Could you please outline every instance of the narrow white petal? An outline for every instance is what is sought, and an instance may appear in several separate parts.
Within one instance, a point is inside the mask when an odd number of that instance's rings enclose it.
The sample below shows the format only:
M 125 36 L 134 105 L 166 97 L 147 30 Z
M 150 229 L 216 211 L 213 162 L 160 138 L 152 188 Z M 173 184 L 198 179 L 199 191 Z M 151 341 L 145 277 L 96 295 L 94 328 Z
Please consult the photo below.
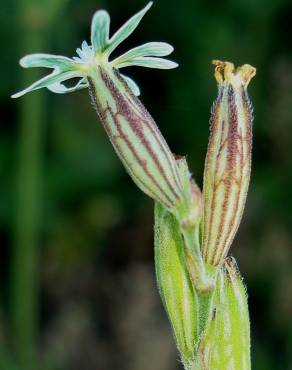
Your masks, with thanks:
M 119 65 L 137 58 L 142 57 L 159 57 L 169 55 L 174 50 L 172 46 L 170 44 L 162 42 L 151 42 L 144 44 L 134 48 L 130 50 L 114 60 L 112 63 L 114 65 Z
M 83 52 L 81 48 L 77 48 L 76 51 L 77 54 L 80 58 L 81 61 L 83 57 Z
M 114 34 L 109 41 L 109 45 L 107 49 L 106 50 L 107 55 L 111 55 L 109 54 L 121 43 L 129 36 L 132 34 L 132 33 L 136 28 L 142 19 L 143 17 L 150 8 L 152 6 L 153 2 L 149 2 L 146 7 L 132 17 Z
M 153 57 L 140 57 L 134 59 L 117 64 L 115 62 L 115 67 L 118 68 L 122 68 L 130 66 L 138 66 L 150 68 L 163 69 L 171 69 L 175 68 L 179 65 L 178 64 L 172 61 L 166 59 Z
M 104 10 L 100 10 L 94 14 L 91 27 L 91 41 L 93 48 L 95 52 L 99 52 L 104 51 L 108 44 L 109 38 L 110 17 L 108 13 Z
M 44 87 L 48 87 L 55 84 L 59 82 L 62 82 L 69 79 L 77 77 L 80 77 L 80 73 L 74 72 L 72 71 L 60 73 L 55 71 L 54 72 L 48 75 L 37 81 L 25 89 L 13 95 L 12 94 L 12 98 L 17 98 L 22 96 L 27 93 Z
M 20 65 L 25 68 L 36 67 L 57 68 L 63 69 L 67 68 L 68 69 L 73 67 L 75 62 L 71 59 L 67 57 L 56 55 L 40 53 L 35 53 L 37 54 L 33 54 L 27 55 L 20 59 Z
M 61 82 L 57 82 L 46 87 L 52 92 L 60 94 L 72 92 L 83 89 L 88 87 L 88 83 L 86 82 L 86 78 L 82 78 L 77 84 L 71 87 L 67 87 Z

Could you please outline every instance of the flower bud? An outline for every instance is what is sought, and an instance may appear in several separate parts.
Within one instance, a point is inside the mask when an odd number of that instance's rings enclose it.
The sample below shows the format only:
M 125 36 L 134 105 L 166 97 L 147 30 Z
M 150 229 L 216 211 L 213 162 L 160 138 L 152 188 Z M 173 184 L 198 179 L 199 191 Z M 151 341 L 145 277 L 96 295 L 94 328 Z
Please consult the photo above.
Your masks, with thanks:
M 247 86 L 257 70 L 248 64 L 234 70 L 234 65 L 228 62 L 214 61 L 215 67 L 215 78 L 218 84 L 219 92 L 211 113 L 210 130 L 211 131 L 205 165 L 204 180 L 204 191 L 203 240 L 202 249 L 203 257 L 206 262 L 213 265 L 222 264 L 228 252 L 241 220 L 249 184 L 251 165 L 252 133 L 252 124 L 253 118 L 251 105 L 247 93 Z

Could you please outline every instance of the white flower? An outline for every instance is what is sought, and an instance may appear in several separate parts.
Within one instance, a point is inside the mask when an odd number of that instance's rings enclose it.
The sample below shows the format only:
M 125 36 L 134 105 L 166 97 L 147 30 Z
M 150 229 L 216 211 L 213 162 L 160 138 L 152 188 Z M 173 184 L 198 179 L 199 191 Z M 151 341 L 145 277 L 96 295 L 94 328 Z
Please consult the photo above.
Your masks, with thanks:
M 20 60 L 20 65 L 25 68 L 34 67 L 41 67 L 52 68 L 53 72 L 34 83 L 27 88 L 13 95 L 13 99 L 19 97 L 29 92 L 45 87 L 54 92 L 59 93 L 65 93 L 74 91 L 88 87 L 87 77 L 90 70 L 100 65 L 107 65 L 113 68 L 118 69 L 130 66 L 138 66 L 162 69 L 169 69 L 177 67 L 178 64 L 160 57 L 168 55 L 173 51 L 173 47 L 167 43 L 161 42 L 150 42 L 134 48 L 112 60 L 108 60 L 111 54 L 136 28 L 153 3 L 151 1 L 146 7 L 132 17 L 111 37 L 109 36 L 110 20 L 109 14 L 103 10 L 98 11 L 94 14 L 91 26 L 91 46 L 84 40 L 80 48 L 76 49 L 77 57 L 69 58 L 67 57 L 41 53 L 28 55 L 24 57 Z M 139 88 L 133 80 L 126 76 L 122 76 L 136 96 L 140 94 Z M 63 82 L 73 78 L 81 78 L 74 87 L 66 87 Z

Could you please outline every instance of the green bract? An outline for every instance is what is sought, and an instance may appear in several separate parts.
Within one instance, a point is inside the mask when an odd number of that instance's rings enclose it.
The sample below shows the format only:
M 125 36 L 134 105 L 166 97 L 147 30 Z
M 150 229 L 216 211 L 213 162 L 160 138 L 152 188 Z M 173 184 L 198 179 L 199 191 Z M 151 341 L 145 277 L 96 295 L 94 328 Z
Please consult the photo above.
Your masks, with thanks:
M 20 65 L 25 68 L 34 67 L 39 67 L 52 68 L 53 72 L 34 83 L 27 88 L 13 95 L 12 98 L 17 98 L 29 92 L 45 87 L 56 93 L 65 93 L 74 91 L 88 87 L 88 83 L 87 78 L 90 71 L 100 65 L 107 65 L 113 68 L 118 69 L 130 66 L 139 66 L 151 68 L 165 69 L 169 69 L 177 67 L 176 63 L 160 57 L 168 55 L 173 52 L 173 47 L 167 43 L 161 42 L 150 42 L 139 46 L 132 49 L 120 56 L 110 61 L 109 58 L 111 54 L 136 28 L 145 14 L 152 5 L 151 1 L 146 7 L 132 17 L 111 37 L 109 36 L 110 22 L 110 15 L 104 10 L 97 11 L 93 17 L 91 28 L 91 46 L 84 40 L 80 48 L 76 49 L 77 57 L 70 58 L 62 56 L 41 53 L 28 55 L 24 57 L 20 60 Z M 139 86 L 129 77 L 122 75 L 127 84 L 137 97 L 140 93 Z M 73 78 L 81 78 L 76 85 L 72 87 L 65 87 L 64 82 Z

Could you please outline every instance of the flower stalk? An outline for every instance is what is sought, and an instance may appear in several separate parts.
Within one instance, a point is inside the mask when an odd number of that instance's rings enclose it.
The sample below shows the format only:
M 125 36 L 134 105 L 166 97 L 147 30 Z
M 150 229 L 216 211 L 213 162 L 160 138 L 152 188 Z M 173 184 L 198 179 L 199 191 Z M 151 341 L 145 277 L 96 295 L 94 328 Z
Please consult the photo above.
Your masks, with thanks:
M 173 213 L 178 221 L 183 239 L 184 251 L 184 257 L 187 269 L 193 286 L 196 291 L 202 294 L 206 294 L 214 289 L 214 284 L 215 270 L 211 265 L 208 270 L 202 258 L 200 240 L 200 228 L 203 210 L 202 197 L 201 191 L 192 178 L 185 158 L 180 158 L 177 162 L 183 190 L 184 198 L 177 206 Z

